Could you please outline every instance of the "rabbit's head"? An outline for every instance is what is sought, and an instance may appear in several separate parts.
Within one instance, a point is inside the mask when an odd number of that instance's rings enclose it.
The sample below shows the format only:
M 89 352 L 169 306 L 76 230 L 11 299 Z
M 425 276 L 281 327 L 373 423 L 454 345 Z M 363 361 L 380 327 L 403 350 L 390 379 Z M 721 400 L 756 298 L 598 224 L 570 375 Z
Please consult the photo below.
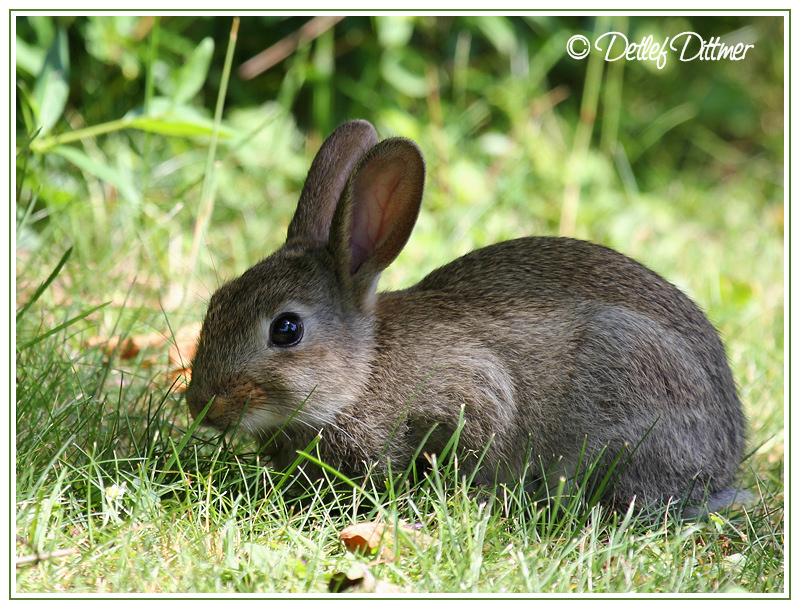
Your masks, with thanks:
M 266 437 L 288 423 L 315 429 L 331 423 L 342 407 L 357 400 L 371 373 L 370 355 L 374 348 L 374 313 L 376 284 L 382 270 L 394 260 L 404 246 L 415 223 L 422 196 L 425 169 L 421 152 L 411 140 L 396 138 L 379 143 L 373 127 L 364 121 L 352 121 L 341 126 L 326 140 L 312 164 L 284 246 L 234 280 L 220 287 L 211 298 L 192 365 L 192 379 L 185 395 L 192 415 L 197 418 L 211 401 L 203 422 L 221 430 L 237 424 L 254 436 Z

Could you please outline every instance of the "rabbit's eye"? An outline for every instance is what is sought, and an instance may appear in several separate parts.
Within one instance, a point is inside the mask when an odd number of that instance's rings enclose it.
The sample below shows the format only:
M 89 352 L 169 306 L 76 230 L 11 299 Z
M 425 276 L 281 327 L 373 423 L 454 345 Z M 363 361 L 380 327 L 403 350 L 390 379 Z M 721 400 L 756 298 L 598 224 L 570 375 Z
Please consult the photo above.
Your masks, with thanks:
M 279 347 L 288 347 L 293 346 L 299 343 L 303 336 L 303 325 L 302 321 L 298 315 L 294 313 L 282 313 L 273 321 L 270 330 L 270 340 L 273 345 Z

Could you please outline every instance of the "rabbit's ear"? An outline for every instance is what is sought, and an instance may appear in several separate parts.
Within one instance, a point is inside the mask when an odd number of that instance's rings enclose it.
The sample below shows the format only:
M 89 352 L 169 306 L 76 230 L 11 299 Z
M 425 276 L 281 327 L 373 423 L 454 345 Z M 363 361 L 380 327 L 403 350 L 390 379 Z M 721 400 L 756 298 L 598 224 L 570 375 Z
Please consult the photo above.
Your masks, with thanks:
M 417 219 L 424 188 L 425 164 L 421 151 L 413 141 L 402 138 L 393 138 L 382 142 L 371 149 L 357 165 L 343 193 L 332 222 L 329 247 L 337 261 L 342 276 L 352 276 L 356 283 L 374 287 L 376 276 L 395 259 L 406 243 Z
M 378 143 L 378 138 L 375 130 L 369 122 L 362 120 L 354 120 L 343 124 L 332 133 L 324 142 L 311 165 L 299 200 L 297 209 L 288 229 L 287 242 L 299 242 L 311 247 L 321 247 L 326 245 L 329 236 L 331 221 L 342 192 L 354 168 L 363 155 Z

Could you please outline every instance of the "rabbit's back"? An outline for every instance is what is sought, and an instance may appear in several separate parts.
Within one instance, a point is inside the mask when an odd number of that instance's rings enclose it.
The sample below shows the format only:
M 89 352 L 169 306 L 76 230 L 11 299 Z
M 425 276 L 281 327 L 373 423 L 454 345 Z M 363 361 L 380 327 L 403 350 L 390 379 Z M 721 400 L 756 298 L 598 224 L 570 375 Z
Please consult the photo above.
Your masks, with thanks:
M 498 472 L 494 460 L 513 478 L 526 466 L 525 457 L 561 460 L 555 474 L 573 475 L 578 461 L 604 449 L 613 457 L 627 446 L 635 452 L 615 487 L 615 496 L 623 503 L 635 495 L 655 500 L 687 494 L 696 500 L 727 488 L 734 476 L 744 445 L 744 420 L 722 343 L 706 316 L 682 292 L 645 267 L 611 249 L 572 239 L 533 237 L 500 243 L 471 253 L 435 271 L 409 290 L 381 295 L 378 308 L 378 354 L 378 370 L 403 369 L 396 383 L 383 378 L 387 401 L 407 392 L 411 422 L 409 430 L 427 431 L 426 423 L 438 422 L 442 442 L 458 420 L 448 398 L 465 404 L 464 444 L 477 450 L 490 438 L 493 446 L 485 457 L 487 481 Z M 425 379 L 421 386 L 401 387 L 410 378 Z M 697 476 L 697 489 L 691 493 L 686 483 Z M 447 385 L 460 378 L 461 391 Z
M 563 314 L 572 311 L 574 322 L 588 321 L 587 311 L 604 310 L 609 307 L 642 315 L 658 326 L 680 335 L 707 373 L 725 402 L 738 405 L 736 389 L 723 346 L 717 332 L 705 315 L 683 292 L 654 272 L 632 259 L 614 250 L 588 242 L 568 238 L 527 237 L 499 243 L 471 252 L 432 272 L 412 288 L 414 292 L 431 291 L 455 295 L 464 306 L 497 318 L 527 312 L 538 315 L 558 311 L 558 319 L 566 321 Z M 606 319 L 613 329 L 614 322 Z

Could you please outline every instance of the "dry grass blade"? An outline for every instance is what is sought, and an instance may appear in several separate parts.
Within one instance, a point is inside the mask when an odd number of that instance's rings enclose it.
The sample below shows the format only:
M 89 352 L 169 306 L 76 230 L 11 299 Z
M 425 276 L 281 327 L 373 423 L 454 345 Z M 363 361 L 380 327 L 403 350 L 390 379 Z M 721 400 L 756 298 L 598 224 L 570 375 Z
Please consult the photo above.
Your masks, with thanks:
M 65 548 L 46 553 L 29 555 L 24 555 L 16 558 L 15 563 L 17 567 L 28 565 L 35 565 L 41 561 L 73 555 L 79 553 L 79 548 Z
M 245 62 L 239 67 L 239 74 L 244 80 L 249 80 L 266 71 L 295 52 L 301 44 L 313 40 L 331 28 L 337 23 L 345 18 L 344 16 L 319 16 L 313 18 L 299 29 Z

